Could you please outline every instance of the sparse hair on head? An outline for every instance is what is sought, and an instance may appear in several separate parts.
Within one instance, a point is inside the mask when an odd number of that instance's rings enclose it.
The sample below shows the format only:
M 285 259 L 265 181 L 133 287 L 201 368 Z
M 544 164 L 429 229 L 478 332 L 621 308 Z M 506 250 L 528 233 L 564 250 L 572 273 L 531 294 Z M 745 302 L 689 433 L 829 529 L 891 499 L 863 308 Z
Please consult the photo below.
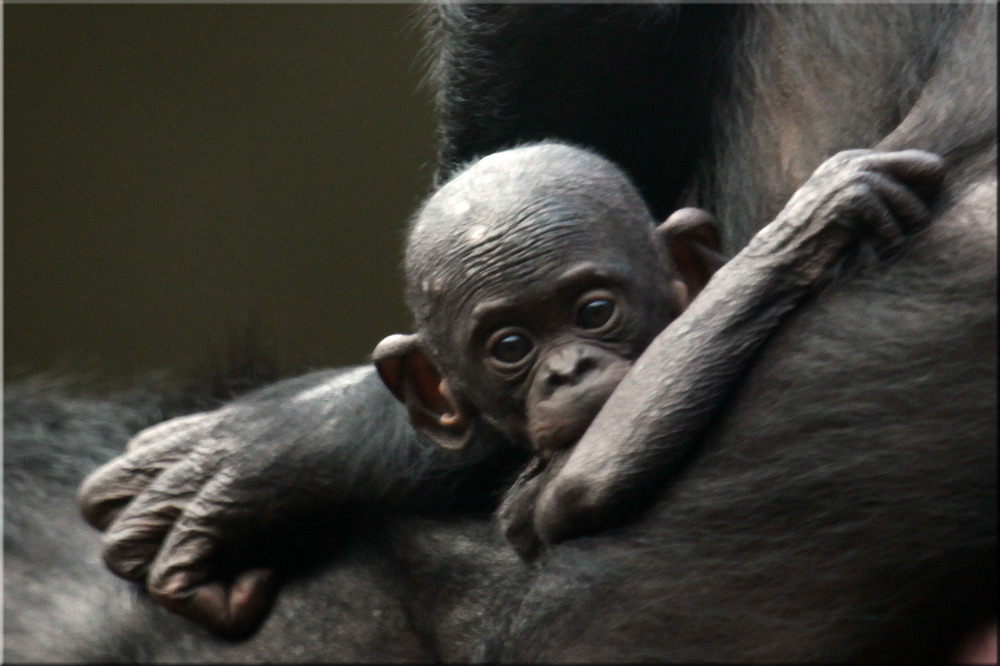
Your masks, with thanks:
M 429 197 L 411 221 L 404 261 L 407 301 L 419 325 L 426 318 L 428 282 L 441 277 L 448 264 L 461 264 L 457 259 L 467 248 L 470 240 L 499 239 L 509 242 L 516 237 L 535 237 L 547 231 L 552 219 L 577 219 L 584 215 L 613 219 L 614 234 L 645 238 L 655 223 L 640 193 L 618 166 L 590 150 L 559 142 L 544 142 L 522 145 L 475 159 L 469 162 Z

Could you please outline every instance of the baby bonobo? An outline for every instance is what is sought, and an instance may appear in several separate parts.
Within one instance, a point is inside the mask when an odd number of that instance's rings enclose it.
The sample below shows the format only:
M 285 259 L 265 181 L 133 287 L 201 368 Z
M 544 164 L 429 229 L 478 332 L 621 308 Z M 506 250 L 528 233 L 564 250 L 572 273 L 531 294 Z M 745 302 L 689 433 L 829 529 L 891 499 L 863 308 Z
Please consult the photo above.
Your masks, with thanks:
M 411 228 L 405 256 L 406 295 L 418 332 L 388 337 L 377 346 L 373 357 L 384 382 L 408 408 L 412 422 L 430 442 L 452 450 L 465 446 L 480 419 L 537 455 L 500 510 L 506 534 L 525 557 L 534 557 L 541 542 L 552 542 L 604 527 L 634 495 L 651 490 L 667 477 L 672 464 L 688 452 L 755 351 L 788 312 L 818 283 L 863 233 L 880 249 L 896 245 L 904 233 L 929 218 L 926 206 L 908 185 L 931 190 L 941 177 L 940 159 L 925 152 L 847 151 L 829 160 L 797 193 L 782 213 L 728 264 L 721 256 L 714 219 L 703 210 L 684 208 L 657 226 L 636 189 L 616 166 L 587 150 L 549 142 L 500 152 L 476 161 L 438 190 L 424 205 Z

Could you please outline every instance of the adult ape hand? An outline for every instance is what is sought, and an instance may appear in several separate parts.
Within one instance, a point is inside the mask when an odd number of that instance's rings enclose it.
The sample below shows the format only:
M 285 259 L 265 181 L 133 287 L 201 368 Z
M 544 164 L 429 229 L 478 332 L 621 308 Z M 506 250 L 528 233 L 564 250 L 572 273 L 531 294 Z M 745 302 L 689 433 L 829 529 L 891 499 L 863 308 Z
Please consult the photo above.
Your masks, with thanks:
M 317 372 L 272 385 L 219 409 L 171 420 L 143 431 L 129 443 L 126 453 L 94 472 L 82 485 L 78 496 L 85 519 L 104 533 L 104 561 L 118 575 L 145 583 L 151 594 L 163 605 L 222 634 L 237 637 L 253 631 L 269 610 L 275 587 L 274 570 L 265 563 L 241 559 L 244 570 L 233 573 L 232 555 L 274 529 L 295 525 L 297 517 L 338 514 L 356 503 L 390 505 L 404 495 L 412 497 L 424 471 L 432 476 L 446 474 L 450 462 L 417 440 L 402 408 L 384 388 L 372 367 Z

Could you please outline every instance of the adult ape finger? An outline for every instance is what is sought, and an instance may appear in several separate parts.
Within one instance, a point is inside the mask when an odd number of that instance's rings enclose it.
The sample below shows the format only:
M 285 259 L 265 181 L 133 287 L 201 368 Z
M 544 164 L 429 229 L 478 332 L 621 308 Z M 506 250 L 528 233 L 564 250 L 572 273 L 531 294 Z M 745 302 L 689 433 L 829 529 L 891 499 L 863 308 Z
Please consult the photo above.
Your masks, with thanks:
M 180 463 L 187 465 L 186 458 L 205 441 L 210 439 L 212 430 L 227 416 L 224 409 L 176 418 L 148 428 L 141 432 L 126 445 L 126 455 L 107 463 L 89 475 L 78 491 L 78 501 L 84 518 L 93 526 L 102 530 L 106 529 L 133 498 L 143 492 L 167 469 Z

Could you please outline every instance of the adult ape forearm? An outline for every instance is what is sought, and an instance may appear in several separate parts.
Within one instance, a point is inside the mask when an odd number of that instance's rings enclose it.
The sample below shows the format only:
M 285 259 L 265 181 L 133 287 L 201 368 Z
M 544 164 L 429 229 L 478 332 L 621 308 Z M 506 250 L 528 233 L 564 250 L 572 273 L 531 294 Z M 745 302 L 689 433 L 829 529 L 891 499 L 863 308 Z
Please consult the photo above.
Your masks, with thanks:
M 930 219 L 927 207 L 917 194 L 930 197 L 942 181 L 943 167 L 939 157 L 919 151 L 884 153 L 860 150 L 842 152 L 822 165 L 781 212 L 747 247 L 717 272 L 687 310 L 654 339 L 609 398 L 579 442 L 540 493 L 535 516 L 536 529 L 544 541 L 555 542 L 605 526 L 627 513 L 625 509 L 662 483 L 691 450 L 754 355 L 787 314 L 818 285 L 851 246 L 865 239 L 881 251 L 896 246 L 905 234 L 918 229 Z

